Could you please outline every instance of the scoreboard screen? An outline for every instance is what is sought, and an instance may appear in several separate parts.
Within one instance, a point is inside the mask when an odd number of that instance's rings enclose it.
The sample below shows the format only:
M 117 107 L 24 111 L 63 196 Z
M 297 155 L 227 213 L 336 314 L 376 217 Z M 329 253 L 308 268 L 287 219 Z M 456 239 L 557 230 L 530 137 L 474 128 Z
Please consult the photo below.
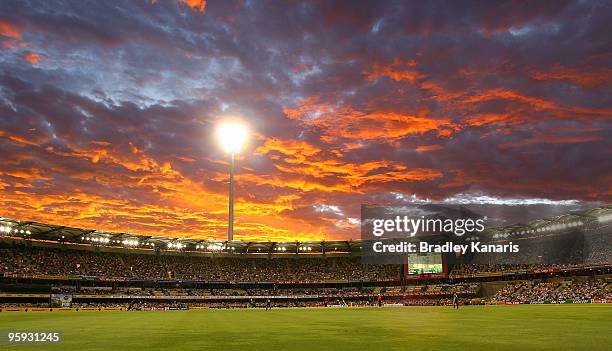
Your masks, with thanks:
M 424 255 L 409 255 L 407 258 L 407 269 L 406 271 L 408 275 L 444 274 L 444 268 L 441 254 L 426 254 Z

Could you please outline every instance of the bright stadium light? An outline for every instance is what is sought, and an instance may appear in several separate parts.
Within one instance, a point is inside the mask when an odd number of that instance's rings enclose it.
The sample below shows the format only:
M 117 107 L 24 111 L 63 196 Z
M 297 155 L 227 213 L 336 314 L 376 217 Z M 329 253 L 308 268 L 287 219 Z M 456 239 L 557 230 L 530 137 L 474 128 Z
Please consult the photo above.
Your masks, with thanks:
M 228 222 L 228 241 L 233 241 L 233 227 L 234 215 L 233 211 L 234 195 L 234 172 L 235 154 L 239 153 L 247 138 L 247 128 L 242 124 L 235 122 L 224 122 L 218 128 L 217 133 L 222 146 L 225 151 L 231 154 L 230 173 L 229 209 Z
M 241 149 L 246 140 L 247 136 L 247 129 L 242 125 L 238 123 L 234 122 L 227 122 L 220 125 L 217 131 L 218 132 L 218 136 L 224 150 L 229 153 L 238 153 Z

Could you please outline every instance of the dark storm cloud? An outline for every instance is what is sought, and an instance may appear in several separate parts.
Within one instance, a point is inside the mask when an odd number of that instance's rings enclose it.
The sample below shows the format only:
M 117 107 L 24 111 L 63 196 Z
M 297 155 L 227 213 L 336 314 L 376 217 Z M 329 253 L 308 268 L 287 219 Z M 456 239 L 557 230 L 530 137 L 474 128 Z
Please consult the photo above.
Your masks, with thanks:
M 482 2 L 326 1 L 302 2 L 208 1 L 204 10 L 173 1 L 57 1 L 47 2 L 5 1 L 0 3 L 0 150 L 5 156 L 0 176 L 0 187 L 7 216 L 116 230 L 187 236 L 213 236 L 223 233 L 228 165 L 214 138 L 214 125 L 225 116 L 244 115 L 254 134 L 238 164 L 238 228 L 243 238 L 312 239 L 358 236 L 359 203 L 443 199 L 460 194 L 485 194 L 498 198 L 611 201 L 612 76 L 611 5 L 604 1 Z

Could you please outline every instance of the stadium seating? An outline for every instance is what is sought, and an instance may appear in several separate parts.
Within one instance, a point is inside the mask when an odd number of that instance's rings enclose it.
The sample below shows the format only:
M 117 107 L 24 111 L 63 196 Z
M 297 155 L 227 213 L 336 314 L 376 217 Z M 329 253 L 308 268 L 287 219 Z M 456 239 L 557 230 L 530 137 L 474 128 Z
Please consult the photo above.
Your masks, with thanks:
M 429 278 L 419 275 L 419 279 L 408 279 L 404 265 L 364 265 L 359 258 L 351 255 L 326 257 L 321 255 L 302 257 L 234 256 L 210 257 L 198 256 L 108 252 L 53 248 L 41 246 L 10 245 L 0 247 L 0 307 L 48 307 L 51 294 L 66 294 L 71 296 L 73 308 L 178 309 L 199 307 L 222 308 L 264 307 L 269 298 L 275 306 L 291 307 L 352 306 L 376 305 L 379 295 L 385 303 L 426 306 L 435 305 L 450 305 L 455 293 L 463 304 L 484 303 L 501 304 L 581 302 L 612 302 L 612 281 L 610 267 L 604 267 L 595 278 L 593 268 L 568 265 L 521 265 L 501 264 L 455 265 L 447 278 L 437 275 Z M 496 282 L 493 295 L 488 293 L 491 281 Z
M 612 299 L 612 277 L 608 277 L 593 279 L 575 279 L 561 280 L 555 278 L 544 281 L 523 281 L 511 282 L 497 292 L 492 300 L 496 302 L 509 303 L 563 303 L 568 301 L 575 302 L 581 302 L 595 300 L 607 300 Z
M 218 259 L 184 256 L 134 254 L 126 255 L 113 253 L 17 247 L 0 249 L 0 268 L 4 273 L 64 276 L 76 275 L 112 278 L 165 279 L 195 279 L 212 281 L 255 282 L 320 282 L 330 280 L 341 280 L 378 281 L 399 280 L 400 270 L 397 265 L 363 265 L 358 258 L 278 258 L 274 259 L 258 258 L 228 258 Z

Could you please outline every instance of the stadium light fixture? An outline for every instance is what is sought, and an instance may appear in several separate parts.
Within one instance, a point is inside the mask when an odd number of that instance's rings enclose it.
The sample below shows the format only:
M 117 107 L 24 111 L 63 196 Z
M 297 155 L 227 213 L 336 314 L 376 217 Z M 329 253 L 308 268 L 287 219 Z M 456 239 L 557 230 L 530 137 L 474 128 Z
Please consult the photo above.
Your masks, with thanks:
M 230 173 L 229 209 L 228 222 L 228 241 L 233 241 L 233 229 L 234 213 L 233 209 L 234 201 L 234 174 L 235 154 L 240 151 L 247 139 L 247 128 L 240 123 L 233 121 L 223 123 L 219 126 L 217 132 L 221 145 L 225 151 L 231 154 Z
M 229 153 L 238 153 L 241 149 L 245 142 L 247 137 L 247 130 L 242 124 L 235 122 L 227 122 L 220 125 L 218 131 L 218 136 L 224 150 Z

